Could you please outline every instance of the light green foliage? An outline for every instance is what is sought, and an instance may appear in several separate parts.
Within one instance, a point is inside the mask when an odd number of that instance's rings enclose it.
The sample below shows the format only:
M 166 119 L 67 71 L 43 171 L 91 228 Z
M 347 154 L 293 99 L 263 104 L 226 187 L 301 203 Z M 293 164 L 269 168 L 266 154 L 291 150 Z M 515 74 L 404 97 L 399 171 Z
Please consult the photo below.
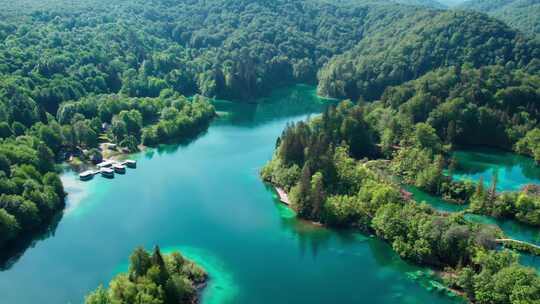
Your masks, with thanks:
M 407 183 L 415 184 L 420 187 L 430 192 L 436 192 L 438 181 L 442 179 L 441 159 L 433 154 L 431 150 L 418 148 L 414 147 L 410 148 L 403 148 L 399 149 L 392 160 L 391 165 L 392 172 L 403 177 Z
M 97 145 L 97 133 L 101 132 L 101 123 L 110 123 L 109 136 L 122 146 L 134 151 L 139 143 L 152 146 L 174 140 L 182 140 L 194 136 L 204 129 L 215 115 L 214 108 L 207 99 L 196 95 L 191 102 L 172 90 L 164 90 L 159 97 L 151 98 L 132 98 L 119 95 L 103 95 L 84 98 L 76 102 L 63 103 L 58 110 L 57 118 L 61 123 L 71 121 L 78 118 L 75 130 L 75 143 L 84 144 L 91 146 Z
M 184 98 L 174 95 L 165 99 L 165 103 L 170 105 L 161 110 L 160 120 L 155 124 L 143 128 L 141 140 L 144 145 L 155 145 L 159 143 L 167 142 L 176 139 L 183 139 L 191 137 L 195 135 L 207 126 L 211 120 L 215 115 L 215 109 L 206 98 L 199 96 L 195 96 L 191 102 L 183 99 Z
M 510 303 L 514 304 L 531 303 L 538 303 L 540 300 L 540 279 L 534 269 L 523 267 L 518 264 L 518 256 L 506 250 L 501 252 L 492 252 L 478 251 L 475 256 L 474 261 L 475 266 L 480 268 L 479 272 L 474 274 L 469 267 L 462 269 L 459 275 L 458 285 L 467 291 L 469 297 L 477 303 L 496 304 Z
M 421 149 L 430 149 L 433 153 L 437 154 L 442 152 L 442 145 L 441 141 L 437 135 L 435 129 L 426 123 L 418 123 L 415 127 L 413 138 L 414 145 Z
M 325 222 L 331 225 L 337 226 L 341 226 L 345 224 L 353 225 L 359 222 L 363 216 L 361 206 L 361 202 L 355 196 L 340 195 L 331 196 L 326 200 L 324 208 L 323 218 Z
M 85 304 L 111 304 L 111 302 L 109 298 L 107 290 L 102 287 L 104 286 L 99 286 L 96 290 L 90 293 L 85 299 Z
M 349 156 L 349 152 L 347 147 L 341 146 L 336 148 L 333 158 L 333 161 L 335 165 L 337 175 L 336 182 L 337 182 L 336 191 L 340 193 L 344 193 L 352 195 L 356 194 L 360 190 L 361 182 L 372 173 L 367 170 L 367 169 Z
M 208 276 L 203 270 L 192 262 L 186 259 L 178 252 L 163 256 L 157 246 L 151 255 L 139 246 L 130 257 L 129 274 L 120 274 L 111 281 L 107 290 L 101 286 L 87 296 L 84 304 L 130 304 L 134 303 L 141 304 L 187 304 L 192 303 L 196 300 L 197 294 L 196 285 L 204 282 Z
M 299 178 L 300 174 L 300 168 L 295 164 L 289 167 L 283 166 L 280 159 L 274 157 L 271 161 L 266 164 L 261 171 L 261 175 L 264 180 L 288 190 L 293 186 Z
M 532 156 L 537 162 L 540 162 L 540 128 L 535 128 L 526 133 L 526 135 L 517 142 L 515 146 L 515 150 L 519 153 Z
M 470 209 L 475 212 L 503 218 L 514 218 L 521 222 L 536 226 L 540 226 L 540 196 L 535 193 L 529 193 L 525 190 L 520 192 L 507 192 L 497 195 L 493 193 L 494 185 L 486 190 L 483 184 L 483 180 L 480 180 L 475 191 L 470 200 Z

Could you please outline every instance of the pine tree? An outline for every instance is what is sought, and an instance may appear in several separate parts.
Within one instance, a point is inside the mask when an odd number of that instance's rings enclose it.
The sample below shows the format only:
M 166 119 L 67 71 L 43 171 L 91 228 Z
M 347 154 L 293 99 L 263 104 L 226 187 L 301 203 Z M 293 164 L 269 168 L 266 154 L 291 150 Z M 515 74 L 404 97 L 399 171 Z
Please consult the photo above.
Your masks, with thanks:
M 137 247 L 134 251 L 130 257 L 130 268 L 129 270 L 130 280 L 135 281 L 136 278 L 146 275 L 146 273 L 152 264 L 150 257 L 147 251 L 141 247 Z
M 319 172 L 318 172 L 312 176 L 311 181 L 311 190 L 310 197 L 312 202 L 312 206 L 311 217 L 316 220 L 320 219 L 321 212 L 324 202 L 325 198 L 325 194 L 323 180 L 323 175 Z
M 300 216 L 305 218 L 310 216 L 311 212 L 310 194 L 311 184 L 311 170 L 307 162 L 302 169 L 302 174 L 300 179 L 296 187 L 294 196 L 295 198 L 294 202 L 294 207 Z
M 496 199 L 496 192 L 498 179 L 498 175 L 496 171 L 494 171 L 492 175 L 492 178 L 490 188 L 488 191 L 488 196 L 487 194 L 486 203 L 489 205 L 485 207 L 487 207 L 491 210 L 488 210 L 491 212 Z
M 480 210 L 484 208 L 485 204 L 484 178 L 481 176 L 477 184 L 476 188 L 475 193 L 471 199 L 471 206 L 473 209 Z
M 165 262 L 161 253 L 160 250 L 159 246 L 156 245 L 153 252 L 151 257 L 152 265 L 154 266 L 158 266 L 160 271 L 159 273 L 160 281 L 159 283 L 163 285 L 166 283 L 169 277 Z

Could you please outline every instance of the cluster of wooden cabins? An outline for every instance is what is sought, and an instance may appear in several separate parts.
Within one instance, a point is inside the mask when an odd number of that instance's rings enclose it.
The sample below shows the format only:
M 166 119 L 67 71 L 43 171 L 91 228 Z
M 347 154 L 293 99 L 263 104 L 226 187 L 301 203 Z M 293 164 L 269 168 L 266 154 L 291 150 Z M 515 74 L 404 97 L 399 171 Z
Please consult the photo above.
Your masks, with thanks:
M 84 181 L 92 179 L 94 175 L 100 174 L 104 177 L 110 178 L 114 177 L 115 173 L 122 174 L 126 173 L 126 167 L 131 168 L 136 168 L 137 162 L 134 160 L 117 161 L 113 160 L 106 160 L 96 165 L 98 170 L 88 170 L 83 172 L 79 174 L 79 178 Z

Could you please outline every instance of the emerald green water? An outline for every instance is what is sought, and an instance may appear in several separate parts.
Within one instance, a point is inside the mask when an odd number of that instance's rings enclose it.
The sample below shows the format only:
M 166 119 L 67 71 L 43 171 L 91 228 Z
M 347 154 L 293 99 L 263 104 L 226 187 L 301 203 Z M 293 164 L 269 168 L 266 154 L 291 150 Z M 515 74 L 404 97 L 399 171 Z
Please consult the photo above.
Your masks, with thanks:
M 517 154 L 490 149 L 476 149 L 474 150 L 465 150 L 453 152 L 453 156 L 457 162 L 457 167 L 453 173 L 453 178 L 460 180 L 470 179 L 476 182 L 483 177 L 485 185 L 490 185 L 492 181 L 493 176 L 497 174 L 497 191 L 517 191 L 527 184 L 540 183 L 540 166 L 536 165 L 533 159 L 523 156 Z
M 490 225 L 495 225 L 501 228 L 507 236 L 515 239 L 534 243 L 540 245 L 540 230 L 535 227 L 520 223 L 514 220 L 498 219 L 482 215 L 472 214 L 466 214 L 465 217 L 468 221 Z M 404 187 L 407 191 L 411 192 L 414 198 L 418 202 L 423 202 L 431 206 L 435 209 L 442 212 L 457 212 L 466 210 L 469 205 L 459 205 L 450 203 L 438 197 L 429 194 L 413 186 L 407 186 Z
M 128 256 L 135 246 L 142 245 L 149 249 L 157 243 L 166 251 L 180 249 L 189 257 L 201 263 L 209 272 L 211 279 L 203 294 L 202 304 L 250 303 L 310 303 L 461 303 L 459 299 L 448 297 L 432 279 L 428 270 L 406 264 L 396 256 L 387 244 L 356 232 L 328 230 L 296 219 L 290 210 L 279 204 L 273 191 L 259 180 L 258 171 L 271 156 L 276 139 L 288 122 L 305 119 L 308 114 L 320 112 L 324 106 L 316 97 L 312 87 L 297 86 L 277 93 L 260 105 L 241 105 L 220 101 L 215 104 L 223 115 L 200 137 L 185 145 L 167 146 L 137 154 L 138 168 L 109 180 L 97 176 L 90 182 L 79 182 L 73 172 L 66 172 L 63 177 L 68 193 L 68 207 L 56 230 L 43 240 L 36 242 L 0 274 L 1 303 L 82 303 L 84 295 L 101 284 L 107 284 L 114 275 L 126 267 Z
M 430 205 L 435 209 L 439 211 L 446 212 L 457 212 L 465 210 L 467 207 L 467 205 L 462 205 L 454 204 L 447 202 L 441 198 L 432 195 L 413 186 L 407 185 L 403 187 L 412 194 L 414 199 L 418 202 L 423 202 Z
M 457 167 L 452 174 L 453 178 L 459 180 L 471 180 L 477 183 L 482 177 L 486 186 L 491 184 L 494 175 L 497 175 L 497 191 L 518 191 L 527 184 L 540 184 L 540 167 L 530 158 L 512 153 L 491 149 L 475 149 L 473 150 L 462 150 L 454 152 L 453 156 L 457 162 Z M 466 213 L 465 218 L 472 222 L 498 226 L 510 238 L 540 245 L 540 229 L 513 220 L 492 218 L 487 216 Z M 440 211 L 447 212 L 458 212 L 466 209 L 468 205 L 456 205 L 447 202 L 438 197 L 433 196 L 415 187 L 409 186 L 405 188 L 413 194 L 414 198 L 419 202 L 423 201 Z M 521 259 L 522 263 L 540 270 L 540 257 L 522 254 Z
M 497 226 L 509 237 L 517 240 L 526 241 L 535 244 L 540 245 L 540 229 L 526 225 L 513 220 L 497 219 L 483 215 L 471 214 L 465 214 L 465 219 L 472 222 Z M 412 193 L 414 199 L 418 202 L 425 203 L 431 206 L 435 209 L 442 212 L 458 212 L 466 210 L 468 205 L 458 205 L 447 202 L 440 198 L 427 193 L 414 186 L 406 185 L 405 189 Z M 521 254 L 521 261 L 522 263 L 540 270 L 540 257 L 534 256 L 527 254 Z

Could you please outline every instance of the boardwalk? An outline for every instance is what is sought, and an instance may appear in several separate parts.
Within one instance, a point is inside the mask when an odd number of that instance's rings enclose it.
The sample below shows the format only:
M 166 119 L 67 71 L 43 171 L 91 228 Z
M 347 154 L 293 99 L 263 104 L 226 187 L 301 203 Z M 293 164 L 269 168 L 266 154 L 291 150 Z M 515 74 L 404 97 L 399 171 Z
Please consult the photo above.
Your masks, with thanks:
M 540 250 L 540 246 L 530 243 L 522 241 L 511 239 L 496 239 L 495 241 L 498 243 L 502 244 L 509 243 L 514 243 L 522 245 L 527 246 Z
M 287 194 L 283 189 L 279 187 L 275 187 L 275 189 L 278 194 L 280 201 L 285 204 L 289 206 L 290 206 L 290 202 Z
M 496 239 L 495 241 L 500 244 L 502 244 L 507 248 L 516 250 L 522 252 L 528 253 L 536 256 L 540 256 L 540 246 L 526 242 L 512 239 L 508 239 L 504 238 L 506 239 Z

